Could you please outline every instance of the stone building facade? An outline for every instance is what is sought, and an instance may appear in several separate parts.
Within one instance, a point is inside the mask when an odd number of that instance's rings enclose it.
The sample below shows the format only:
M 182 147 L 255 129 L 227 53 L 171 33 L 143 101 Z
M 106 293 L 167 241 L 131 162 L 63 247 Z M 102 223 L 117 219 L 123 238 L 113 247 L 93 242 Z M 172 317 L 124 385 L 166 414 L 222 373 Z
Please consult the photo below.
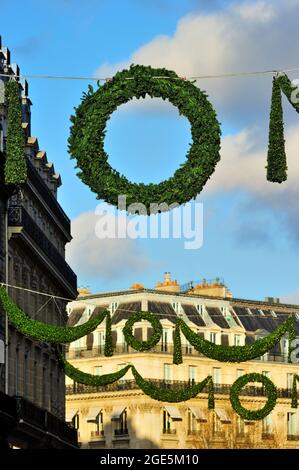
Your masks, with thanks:
M 193 331 L 212 342 L 229 346 L 249 344 L 273 331 L 291 314 L 296 314 L 296 335 L 299 336 L 299 306 L 280 304 L 277 299 L 268 299 L 264 302 L 244 299 L 235 299 L 220 280 L 191 285 L 184 290 L 166 273 L 165 280 L 154 289 L 146 289 L 140 284 L 136 284 L 128 291 L 100 294 L 82 292 L 78 299 L 68 305 L 70 324 L 79 324 L 101 309 L 109 309 L 112 316 L 112 336 L 114 353 L 112 357 L 104 357 L 105 323 L 99 325 L 94 333 L 71 344 L 68 354 L 69 361 L 76 367 L 86 372 L 100 375 L 114 372 L 132 363 L 141 375 L 160 388 L 180 389 L 201 381 L 210 374 L 213 378 L 215 389 L 215 410 L 208 410 L 207 393 L 201 393 L 189 401 L 171 404 L 153 400 L 139 389 L 130 370 L 120 381 L 105 387 L 93 387 L 76 384 L 67 378 L 66 416 L 68 420 L 78 427 L 81 447 L 89 448 L 299 448 L 299 411 L 291 406 L 291 393 L 293 376 L 299 372 L 298 363 L 288 363 L 288 334 L 268 353 L 258 359 L 240 363 L 222 363 L 208 358 L 197 352 L 182 336 L 183 365 L 173 365 L 173 331 L 177 316 L 183 319 Z M 257 372 L 268 376 L 278 389 L 278 400 L 275 408 L 269 416 L 260 422 L 244 421 L 233 411 L 229 398 L 230 386 L 242 374 Z M 164 331 L 160 342 L 151 350 L 143 353 L 136 351 L 125 343 L 122 329 L 132 313 L 140 310 L 155 313 L 161 322 Z M 266 393 L 261 384 L 248 384 L 242 396 L 242 405 L 249 409 L 261 409 L 266 401 Z M 139 340 L 147 340 L 152 333 L 151 325 L 145 321 L 134 323 L 134 336 Z M 220 289 L 223 295 L 219 297 Z
M 1 184 L 0 213 L 0 274 L 2 283 L 23 288 L 9 287 L 9 293 L 18 306 L 33 318 L 56 325 L 65 325 L 67 320 L 66 309 L 66 299 L 77 297 L 77 280 L 75 274 L 65 260 L 65 244 L 71 241 L 70 221 L 57 200 L 57 190 L 61 183 L 61 178 L 55 171 L 53 163 L 49 162 L 45 151 L 41 150 L 37 138 L 31 135 L 31 103 L 28 92 L 28 85 L 25 80 L 21 85 L 22 124 L 24 135 L 28 172 L 27 182 L 20 189 L 10 188 L 10 193 L 4 194 Z M 45 418 L 49 422 L 53 421 L 53 431 L 60 426 L 64 433 L 70 435 L 72 445 L 76 440 L 74 433 L 64 424 L 65 410 L 65 381 L 63 371 L 59 368 L 54 349 L 49 344 L 33 341 L 16 331 L 13 325 L 9 324 L 6 362 L 8 373 L 6 384 L 2 365 L 1 390 L 11 397 L 16 397 L 24 403 L 17 408 L 27 410 L 27 415 L 33 415 L 32 407 L 37 409 L 36 414 L 40 421 L 38 426 L 45 427 Z M 19 67 L 11 62 L 9 49 L 2 47 L 0 38 L 0 73 L 8 76 L 0 76 L 0 156 L 3 180 L 7 129 L 7 109 L 4 93 L 5 84 L 7 79 L 20 75 Z M 26 430 L 19 424 L 9 436 L 9 441 L 14 445 L 22 447 L 38 446 L 43 435 L 27 440 Z M 1 316 L 1 335 L 4 340 L 4 312 Z M 56 299 L 37 293 L 38 292 L 61 297 Z M 7 251 L 5 247 L 6 239 L 8 243 Z

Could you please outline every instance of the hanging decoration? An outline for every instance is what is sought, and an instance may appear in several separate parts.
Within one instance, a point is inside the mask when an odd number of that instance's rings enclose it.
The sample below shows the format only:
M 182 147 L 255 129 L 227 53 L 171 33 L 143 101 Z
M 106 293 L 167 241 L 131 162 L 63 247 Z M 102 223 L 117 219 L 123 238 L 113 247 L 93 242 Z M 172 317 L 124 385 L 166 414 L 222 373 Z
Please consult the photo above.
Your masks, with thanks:
M 130 316 L 125 325 L 123 329 L 123 334 L 127 344 L 134 348 L 135 350 L 140 351 L 144 351 L 152 349 L 159 341 L 162 335 L 163 331 L 161 323 L 155 315 L 148 312 L 136 312 Z M 139 341 L 134 337 L 133 332 L 133 325 L 137 322 L 139 322 L 143 320 L 148 321 L 151 325 L 153 329 L 153 333 L 150 338 L 146 341 Z
M 25 152 L 25 139 L 22 127 L 22 118 L 20 92 L 20 84 L 14 80 L 9 80 L 5 86 L 5 95 L 6 103 L 8 108 L 6 148 L 6 157 L 4 170 L 5 184 L 10 185 L 19 185 L 25 183 L 27 178 L 27 166 Z
M 295 338 L 294 324 L 295 320 L 294 316 L 290 316 L 270 334 L 263 338 L 257 340 L 252 344 L 241 346 L 228 346 L 218 345 L 212 342 L 206 340 L 200 337 L 192 330 L 191 330 L 183 320 L 177 318 L 177 324 L 188 341 L 197 351 L 212 359 L 222 362 L 243 362 L 254 359 L 261 356 L 273 348 L 288 331 L 289 337 L 289 353 L 288 357 L 290 363 L 290 357 L 292 350 L 292 342 Z M 178 343 L 174 343 L 174 348 L 178 347 Z M 178 354 L 175 351 L 174 354 Z
M 298 399 L 297 384 L 297 380 L 299 383 L 299 375 L 295 374 L 294 374 L 293 378 L 292 391 L 292 408 L 297 408 L 298 406 Z
M 237 379 L 232 386 L 230 392 L 230 401 L 232 406 L 236 413 L 244 419 L 249 420 L 260 420 L 265 418 L 274 408 L 276 404 L 277 398 L 277 390 L 275 386 L 271 380 L 265 376 L 261 374 L 255 373 L 250 373 L 242 376 Z M 262 409 L 256 410 L 249 410 L 245 408 L 241 405 L 239 395 L 243 387 L 251 382 L 258 382 L 262 383 L 266 392 L 268 398 L 266 403 Z
M 35 320 L 31 318 L 15 304 L 9 296 L 4 287 L 0 285 L 0 299 L 3 307 L 11 323 L 15 326 L 18 331 L 31 338 L 40 341 L 52 343 L 70 343 L 92 332 L 104 319 L 107 314 L 106 310 L 98 314 L 99 315 L 81 325 L 73 327 L 66 327 L 51 325 Z
M 119 195 L 125 195 L 127 205 L 141 203 L 145 206 L 147 214 L 151 214 L 151 203 L 165 204 L 169 207 L 160 210 L 168 210 L 172 204 L 183 204 L 195 198 L 200 192 L 214 171 L 216 165 L 220 158 L 219 152 L 221 131 L 215 112 L 205 93 L 189 81 L 184 80 L 177 76 L 175 72 L 164 69 L 154 69 L 149 66 L 137 65 L 131 65 L 129 69 L 116 73 L 114 77 L 95 91 L 90 84 L 88 93 L 84 94 L 81 104 L 75 109 L 76 113 L 71 118 L 72 125 L 70 130 L 69 143 L 69 151 L 72 158 L 76 159 L 80 178 L 99 198 L 117 207 Z M 127 178 L 111 168 L 104 147 L 104 142 L 107 122 L 117 107 L 128 102 L 134 98 L 145 98 L 146 95 L 167 100 L 178 108 L 180 114 L 186 117 L 189 121 L 191 126 L 192 144 L 187 154 L 187 159 L 171 178 L 158 184 L 131 183 Z
M 281 88 L 279 82 L 276 78 L 273 78 L 273 83 L 271 107 L 270 117 L 269 134 L 268 154 L 267 175 L 267 179 L 272 182 L 276 182 L 281 183 L 287 179 L 287 167 L 285 149 L 284 129 L 283 118 L 283 113 L 281 97 Z

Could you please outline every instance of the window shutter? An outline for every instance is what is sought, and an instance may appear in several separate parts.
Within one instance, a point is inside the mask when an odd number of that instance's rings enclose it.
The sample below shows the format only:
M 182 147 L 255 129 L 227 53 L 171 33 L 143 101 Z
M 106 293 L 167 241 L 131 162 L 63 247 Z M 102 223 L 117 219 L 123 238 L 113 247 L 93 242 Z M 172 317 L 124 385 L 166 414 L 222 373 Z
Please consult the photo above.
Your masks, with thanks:
M 154 329 L 152 327 L 148 327 L 147 330 L 147 340 L 153 335 Z
M 224 346 L 229 346 L 229 338 L 227 334 L 222 334 L 221 339 L 221 344 Z
M 112 331 L 112 347 L 114 348 L 116 347 L 117 339 L 117 331 Z
M 142 329 L 140 326 L 139 328 L 135 328 L 134 332 L 134 336 L 136 340 L 141 341 L 142 341 Z
M 93 346 L 94 336 L 93 338 L 93 333 L 91 333 L 87 335 L 86 342 L 87 346 L 87 350 L 92 350 Z

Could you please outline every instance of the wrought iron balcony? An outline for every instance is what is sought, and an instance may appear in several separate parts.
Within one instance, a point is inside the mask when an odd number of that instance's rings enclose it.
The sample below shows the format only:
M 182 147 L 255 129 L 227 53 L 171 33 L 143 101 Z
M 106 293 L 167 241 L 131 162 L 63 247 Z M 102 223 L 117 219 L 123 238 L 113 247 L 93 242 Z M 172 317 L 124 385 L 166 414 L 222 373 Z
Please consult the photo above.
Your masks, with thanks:
M 132 390 L 138 390 L 139 388 L 135 380 L 120 380 L 106 386 L 97 387 L 74 383 L 73 385 L 66 385 L 66 394 L 71 395 L 77 394 L 104 393 L 113 391 Z M 176 381 L 153 379 L 147 378 L 147 380 L 154 385 L 162 389 L 183 390 L 190 386 L 190 381 Z M 247 386 L 242 389 L 239 396 L 258 397 L 266 397 L 267 395 L 265 388 L 256 386 Z M 216 384 L 214 387 L 214 393 L 217 394 L 229 396 L 231 387 L 229 384 Z M 292 390 L 289 389 L 277 388 L 278 398 L 287 398 L 291 399 L 292 394 Z M 208 388 L 205 388 L 202 393 L 208 393 Z
M 68 358 L 81 357 L 104 357 L 104 346 L 96 346 L 91 350 L 87 350 L 85 346 L 85 348 L 71 348 L 68 353 Z M 113 355 L 132 354 L 140 354 L 140 352 L 125 344 L 117 344 L 113 349 Z M 173 355 L 173 345 L 171 344 L 167 345 L 167 351 L 163 344 L 158 344 L 146 353 L 154 353 L 166 355 Z M 288 362 L 288 354 L 270 354 L 266 362 L 275 362 L 284 363 Z M 189 349 L 183 346 L 182 351 L 183 356 L 205 357 L 203 354 L 197 351 L 193 348 Z M 252 361 L 258 361 L 263 359 L 256 358 Z
M 48 239 L 44 233 L 33 219 L 22 206 L 11 206 L 8 210 L 8 225 L 11 227 L 22 227 L 25 231 L 38 246 L 49 259 L 55 267 L 62 275 L 67 282 L 76 290 L 77 280 L 76 275 L 56 248 Z
M 104 431 L 102 430 L 94 430 L 96 431 L 91 431 L 91 434 L 90 435 L 92 439 L 101 438 L 105 437 L 104 436 Z
M 16 404 L 17 416 L 21 423 L 28 423 L 36 428 L 49 433 L 74 445 L 78 444 L 77 443 L 77 434 L 76 430 L 71 428 L 63 421 L 47 411 L 47 410 L 38 407 L 34 404 L 27 400 L 22 397 L 14 397 Z
M 163 428 L 163 432 L 161 433 L 165 434 L 174 435 L 176 434 L 176 429 L 169 429 Z
M 128 436 L 128 429 L 126 428 L 122 428 L 124 429 L 118 429 L 114 430 L 114 435 L 118 437 L 124 436 Z

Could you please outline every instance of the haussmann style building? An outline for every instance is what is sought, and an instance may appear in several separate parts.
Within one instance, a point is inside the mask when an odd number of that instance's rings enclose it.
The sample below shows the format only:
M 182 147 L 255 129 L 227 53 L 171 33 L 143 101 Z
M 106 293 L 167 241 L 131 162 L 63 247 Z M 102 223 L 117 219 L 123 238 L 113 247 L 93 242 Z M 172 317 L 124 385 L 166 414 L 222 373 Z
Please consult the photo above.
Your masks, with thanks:
M 100 375 L 114 372 L 132 363 L 141 375 L 160 388 L 182 389 L 212 375 L 215 388 L 215 410 L 208 410 L 207 393 L 201 393 L 189 401 L 173 404 L 156 401 L 143 393 L 138 387 L 130 370 L 121 380 L 108 386 L 94 387 L 74 383 L 67 377 L 66 417 L 68 421 L 78 429 L 80 446 L 86 448 L 299 448 L 299 425 L 297 408 L 291 408 L 291 391 L 294 374 L 298 374 L 298 364 L 288 362 L 288 339 L 287 335 L 269 352 L 258 359 L 240 363 L 222 363 L 208 358 L 197 352 L 182 336 L 183 364 L 177 365 L 172 364 L 173 342 L 173 331 L 177 316 L 181 317 L 193 331 L 202 337 L 217 344 L 233 346 L 249 344 L 273 331 L 291 314 L 296 315 L 296 335 L 299 336 L 299 306 L 281 304 L 278 299 L 268 298 L 264 301 L 259 301 L 233 298 L 230 292 L 220 280 L 191 283 L 181 286 L 166 273 L 164 281 L 157 283 L 156 289 L 146 289 L 140 284 L 136 284 L 126 291 L 98 294 L 82 290 L 78 299 L 68 305 L 70 325 L 78 325 L 104 309 L 108 309 L 112 315 L 112 336 L 114 353 L 112 357 L 104 357 L 105 321 L 93 333 L 71 344 L 68 354 L 68 361 L 82 371 Z M 257 372 L 266 375 L 278 388 L 278 399 L 275 409 L 263 421 L 244 421 L 232 409 L 229 398 L 230 387 L 239 376 L 252 372 Z M 131 314 L 140 310 L 156 313 L 163 327 L 162 339 L 152 350 L 141 353 L 126 345 L 122 330 Z M 245 386 L 242 396 L 242 405 L 249 409 L 259 409 L 263 407 L 267 399 L 263 386 L 259 383 Z M 152 328 L 146 320 L 134 324 L 134 337 L 139 340 L 146 340 L 152 333 Z
M 45 151 L 39 148 L 38 139 L 31 135 L 31 103 L 26 82 L 22 82 L 20 92 L 22 115 L 22 125 L 25 141 L 28 172 L 28 182 L 20 189 L 4 187 L 3 171 L 6 155 L 7 115 L 7 104 L 5 100 L 5 83 L 11 78 L 15 79 L 20 74 L 19 67 L 11 62 L 9 49 L 0 45 L 0 73 L 5 76 L 0 76 L 0 273 L 0 282 L 21 288 L 9 288 L 9 294 L 19 307 L 33 318 L 55 325 L 65 325 L 67 320 L 65 300 L 57 299 L 45 302 L 51 298 L 35 293 L 40 292 L 65 298 L 77 298 L 77 280 L 75 274 L 65 260 L 65 244 L 71 240 L 69 219 L 57 201 L 57 190 L 61 183 L 60 175 L 55 172 L 53 163 L 49 162 Z M 1 306 L 0 328 L 0 445 L 18 448 L 77 448 L 77 432 L 65 423 L 65 376 L 58 364 L 55 352 L 49 344 L 33 341 L 19 333 L 10 323 L 6 329 L 5 314 Z

